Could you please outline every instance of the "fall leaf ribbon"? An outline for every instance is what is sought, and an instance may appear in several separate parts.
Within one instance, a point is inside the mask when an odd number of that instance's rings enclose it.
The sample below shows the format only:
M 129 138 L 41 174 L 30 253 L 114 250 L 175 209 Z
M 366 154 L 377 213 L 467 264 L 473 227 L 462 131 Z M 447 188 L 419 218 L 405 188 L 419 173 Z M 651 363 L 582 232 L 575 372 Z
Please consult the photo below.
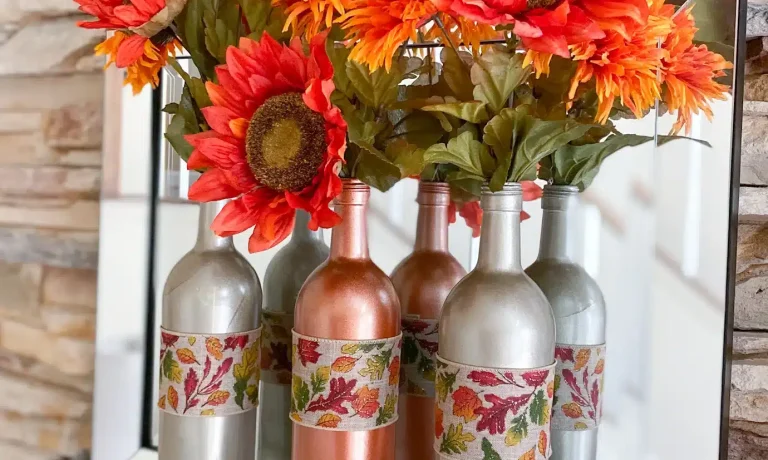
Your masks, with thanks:
M 251 331 L 223 334 L 192 334 L 176 332 L 161 328 L 160 374 L 158 407 L 164 412 L 181 416 L 219 416 L 236 414 L 255 409 L 258 405 L 258 391 L 260 375 L 260 352 L 262 327 Z
M 545 460 L 551 455 L 550 428 L 551 409 L 554 393 L 555 363 L 545 367 L 530 369 L 484 368 L 455 363 L 436 355 L 436 368 L 435 389 L 436 393 L 434 450 L 444 458 L 454 460 L 500 459 L 519 460 Z
M 552 429 L 563 431 L 578 431 L 592 429 L 599 425 L 602 414 L 604 373 L 606 350 L 605 344 L 595 346 L 556 344 L 556 360 L 555 393 L 552 420 Z
M 438 347 L 438 320 L 405 317 L 402 320 L 403 340 L 401 385 L 401 391 L 411 396 L 434 398 L 435 394 L 434 384 L 435 378 L 435 357 Z
M 261 380 L 265 382 L 281 385 L 290 385 L 292 369 L 291 356 L 292 332 L 294 319 L 293 314 L 281 312 L 267 311 L 262 312 L 262 321 L 263 331 L 262 336 L 261 361 L 260 366 L 262 371 Z
M 295 423 L 318 429 L 338 431 L 359 431 L 376 429 L 397 422 L 397 410 L 402 342 L 402 335 L 384 339 L 358 341 L 322 339 L 301 335 L 294 331 L 292 347 L 293 372 L 291 386 L 291 418 Z

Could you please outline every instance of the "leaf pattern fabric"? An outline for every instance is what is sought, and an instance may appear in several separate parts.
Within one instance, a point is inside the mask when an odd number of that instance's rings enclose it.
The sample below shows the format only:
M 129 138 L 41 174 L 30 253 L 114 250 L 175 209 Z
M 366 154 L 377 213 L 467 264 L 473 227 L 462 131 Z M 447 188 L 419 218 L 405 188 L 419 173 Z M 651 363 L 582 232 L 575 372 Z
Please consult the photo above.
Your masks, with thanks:
M 552 418 L 552 429 L 563 431 L 577 431 L 593 429 L 599 425 L 602 415 L 604 371 L 605 366 L 606 344 L 594 346 L 556 344 L 556 375 L 554 385 L 554 400 Z
M 430 398 L 435 398 L 435 357 L 438 347 L 438 320 L 411 318 L 402 318 L 403 339 L 402 366 L 403 371 L 401 377 L 402 391 L 409 395 Z
M 445 458 L 455 460 L 495 460 L 508 459 L 543 460 L 551 456 L 550 437 L 551 412 L 554 393 L 555 363 L 543 368 L 521 369 L 482 368 L 451 362 L 436 355 L 435 400 L 435 427 L 434 450 Z
M 278 312 L 262 311 L 262 325 L 263 329 L 262 338 L 261 359 L 262 381 L 282 385 L 291 385 L 292 366 L 291 359 L 291 332 L 293 328 L 294 318 L 292 314 Z
M 338 431 L 355 431 L 370 430 L 389 425 L 397 421 L 397 409 L 402 342 L 402 335 L 386 339 L 358 341 L 321 339 L 302 335 L 293 331 L 292 350 L 293 371 L 291 385 L 291 419 L 296 423 L 318 429 Z
M 160 382 L 158 407 L 165 412 L 181 416 L 216 416 L 237 414 L 254 409 L 258 406 L 258 390 L 260 375 L 261 328 L 251 331 L 228 334 L 188 334 L 161 329 Z

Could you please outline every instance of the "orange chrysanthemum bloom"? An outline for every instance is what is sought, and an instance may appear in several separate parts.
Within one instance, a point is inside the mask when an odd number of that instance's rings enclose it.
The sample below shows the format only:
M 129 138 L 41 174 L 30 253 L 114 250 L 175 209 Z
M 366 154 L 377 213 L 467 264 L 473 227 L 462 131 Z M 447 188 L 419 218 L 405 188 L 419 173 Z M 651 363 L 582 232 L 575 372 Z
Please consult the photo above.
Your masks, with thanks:
M 470 47 L 474 53 L 479 53 L 482 41 L 497 39 L 501 37 L 501 33 L 497 31 L 490 25 L 476 22 L 463 17 L 459 15 L 444 13 L 439 13 L 439 17 L 443 24 L 448 36 L 447 39 L 451 41 L 447 44 L 445 34 L 435 23 L 431 25 L 425 34 L 425 39 L 430 40 L 439 41 L 447 45 L 452 44 L 456 46 L 464 45 Z
M 125 82 L 133 87 L 134 94 L 138 93 L 147 83 L 156 88 L 159 81 L 158 73 L 166 63 L 169 55 L 173 56 L 182 47 L 168 27 L 185 6 L 187 0 L 75 0 L 80 6 L 80 11 L 95 17 L 96 21 L 82 21 L 77 24 L 82 28 L 116 30 L 115 34 L 96 47 L 95 51 L 97 55 L 108 55 L 107 67 L 113 63 L 118 67 L 128 70 Z
M 284 8 L 287 16 L 284 32 L 291 28 L 295 36 L 303 36 L 307 39 L 310 39 L 324 30 L 330 29 L 337 18 L 345 13 L 347 0 L 272 0 L 272 5 Z
M 641 24 L 642 14 L 638 16 L 641 0 L 624 4 L 616 11 L 604 8 L 592 8 L 585 6 L 596 22 L 609 19 L 613 25 L 604 38 L 578 44 L 571 47 L 572 58 L 578 62 L 576 73 L 572 81 L 569 97 L 574 98 L 579 85 L 594 79 L 599 103 L 596 119 L 602 123 L 607 121 L 616 98 L 638 117 L 643 116 L 644 112 L 654 106 L 661 94 L 658 72 L 666 52 L 657 45 L 670 33 L 673 26 L 671 16 L 667 17 L 667 9 L 661 0 L 652 0 L 652 9 Z M 624 25 L 618 26 L 617 18 L 623 18 Z M 629 33 L 629 37 L 625 37 L 624 33 Z
M 338 108 L 331 104 L 330 96 L 334 89 L 332 65 L 325 51 L 325 34 L 318 35 L 310 42 L 310 53 L 307 57 L 298 38 L 288 48 L 265 34 L 259 42 L 242 37 L 239 47 L 229 47 L 225 64 L 216 68 L 219 84 L 207 82 L 206 86 L 213 105 L 202 109 L 203 115 L 213 130 L 185 137 L 194 148 L 187 168 L 206 170 L 188 191 L 191 199 L 204 202 L 233 198 L 216 217 L 211 228 L 217 235 L 230 236 L 254 227 L 249 242 L 249 252 L 256 252 L 271 248 L 286 238 L 294 227 L 296 209 L 306 210 L 311 216 L 309 227 L 314 230 L 320 227 L 329 228 L 340 222 L 340 217 L 329 208 L 329 204 L 341 191 L 341 181 L 338 175 L 346 146 L 346 125 Z
M 155 45 L 152 40 L 136 35 L 130 35 L 122 31 L 116 31 L 113 36 L 107 39 L 95 48 L 95 55 L 107 55 L 106 69 L 114 62 L 117 67 L 126 69 L 126 77 L 123 84 L 131 84 L 134 94 L 138 94 L 147 83 L 156 88 L 159 81 L 159 72 L 167 64 L 168 56 L 174 55 L 183 48 L 181 44 L 175 37 L 170 37 L 168 42 L 160 45 Z
M 383 66 L 387 71 L 391 68 L 394 56 L 398 48 L 408 40 L 416 40 L 418 36 L 418 29 L 438 11 L 431 0 L 351 0 L 349 9 L 338 21 L 347 33 L 347 38 L 354 43 L 349 58 L 367 64 L 372 71 Z
M 715 79 L 725 75 L 725 70 L 732 68 L 732 64 L 726 61 L 724 57 L 711 51 L 704 45 L 695 46 L 692 41 L 697 30 L 689 7 L 675 15 L 674 20 L 675 27 L 661 46 L 669 53 L 662 61 L 662 81 L 665 89 L 663 97 L 665 103 L 671 112 L 677 112 L 678 117 L 672 131 L 678 132 L 685 127 L 686 134 L 690 134 L 692 117 L 701 111 L 711 120 L 713 115 L 709 100 L 725 100 L 728 89 L 726 85 L 717 83 Z

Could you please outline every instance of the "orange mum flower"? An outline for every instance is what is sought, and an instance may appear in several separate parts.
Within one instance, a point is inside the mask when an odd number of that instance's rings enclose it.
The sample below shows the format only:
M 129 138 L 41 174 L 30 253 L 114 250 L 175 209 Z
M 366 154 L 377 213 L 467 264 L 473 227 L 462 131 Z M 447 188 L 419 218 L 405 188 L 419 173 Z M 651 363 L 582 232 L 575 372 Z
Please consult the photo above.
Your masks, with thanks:
M 496 31 L 492 26 L 485 24 L 472 21 L 460 16 L 446 13 L 439 13 L 439 17 L 443 24 L 449 40 L 454 46 L 464 45 L 469 47 L 476 53 L 480 51 L 481 44 L 483 41 L 501 38 L 501 33 Z M 433 24 L 425 34 L 425 39 L 446 42 L 445 32 Z
M 309 57 L 305 55 L 297 38 L 288 48 L 265 33 L 259 43 L 243 37 L 238 46 L 227 49 L 226 64 L 216 68 L 219 85 L 207 81 L 206 86 L 213 105 L 201 110 L 212 131 L 187 136 L 187 140 L 195 148 L 188 162 L 188 169 L 208 169 L 190 188 L 189 197 L 197 201 L 211 201 L 235 198 L 222 209 L 210 228 L 219 236 L 230 236 L 254 227 L 249 242 L 249 252 L 256 252 L 271 248 L 286 238 L 294 227 L 296 209 L 306 210 L 311 216 L 309 227 L 314 230 L 320 227 L 329 228 L 339 223 L 340 217 L 329 208 L 329 204 L 342 190 L 338 175 L 346 146 L 346 126 L 339 109 L 331 104 L 330 96 L 334 89 L 332 65 L 325 51 L 325 34 L 318 35 L 311 41 Z
M 108 55 L 107 67 L 113 63 L 118 67 L 127 69 L 125 84 L 132 84 L 134 94 L 138 93 L 144 85 L 150 84 L 155 88 L 159 81 L 158 72 L 165 66 L 169 55 L 175 55 L 176 51 L 181 49 L 181 45 L 168 27 L 185 6 L 187 0 L 75 0 L 80 6 L 80 11 L 96 17 L 96 21 L 80 21 L 77 26 L 90 29 L 118 30 L 115 34 L 96 47 L 96 55 Z
M 283 7 L 287 16 L 286 22 L 283 32 L 292 27 L 294 35 L 303 36 L 308 39 L 318 34 L 323 30 L 330 29 L 337 18 L 345 13 L 346 9 L 345 0 L 272 0 L 272 5 Z
M 181 43 L 174 37 L 169 37 L 167 42 L 156 46 L 152 40 L 138 35 L 130 35 L 122 31 L 116 31 L 113 36 L 107 39 L 95 48 L 96 55 L 104 55 L 108 56 L 105 68 L 109 67 L 113 62 L 119 68 L 126 68 L 125 85 L 131 84 L 134 94 L 138 94 L 146 84 L 150 84 L 154 88 L 159 84 L 159 72 L 167 64 L 168 56 L 172 56 L 182 49 Z
M 429 0 L 351 0 L 349 10 L 338 20 L 347 34 L 347 38 L 355 43 L 350 54 L 350 58 L 368 65 L 371 71 L 383 66 L 387 71 L 391 68 L 394 56 L 398 48 L 409 39 L 415 41 L 418 35 L 418 29 L 438 11 L 435 5 Z
M 717 83 L 715 79 L 725 75 L 724 70 L 732 68 L 732 64 L 726 61 L 723 56 L 708 50 L 707 45 L 693 46 L 693 39 L 697 30 L 690 7 L 675 14 L 674 21 L 675 27 L 661 46 L 669 53 L 662 61 L 662 80 L 665 86 L 663 98 L 670 111 L 677 111 L 678 118 L 672 130 L 675 134 L 685 127 L 686 134 L 690 134 L 693 115 L 702 112 L 711 120 L 713 115 L 709 100 L 725 100 L 728 89 L 726 85 Z
M 622 4 L 614 10 L 609 8 L 605 4 L 600 8 L 586 7 L 596 22 L 606 21 L 613 25 L 604 38 L 581 43 L 570 48 L 574 59 L 578 62 L 577 70 L 572 82 L 569 97 L 573 99 L 580 84 L 588 82 L 594 78 L 599 104 L 596 119 L 602 123 L 607 121 L 616 98 L 620 98 L 622 104 L 631 110 L 638 118 L 643 116 L 644 112 L 652 107 L 661 95 L 658 74 L 662 59 L 667 53 L 658 47 L 659 42 L 667 36 L 672 28 L 671 16 L 667 17 L 668 10 L 660 0 L 652 0 L 654 7 L 643 22 L 638 23 L 644 13 L 638 13 L 638 9 Z M 623 33 L 629 33 L 629 38 L 625 37 Z

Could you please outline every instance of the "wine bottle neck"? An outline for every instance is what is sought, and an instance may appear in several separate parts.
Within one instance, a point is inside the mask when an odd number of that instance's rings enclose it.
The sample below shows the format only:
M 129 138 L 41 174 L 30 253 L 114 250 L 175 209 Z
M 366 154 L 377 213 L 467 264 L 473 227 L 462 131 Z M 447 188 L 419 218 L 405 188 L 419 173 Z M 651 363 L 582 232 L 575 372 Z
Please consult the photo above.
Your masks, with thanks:
M 578 205 L 578 188 L 570 186 L 545 186 L 542 198 L 542 205 L 543 215 L 538 260 L 551 259 L 570 261 L 575 260 L 576 245 L 572 236 L 573 222 L 575 215 L 575 209 Z
M 416 239 L 414 247 L 414 251 L 427 251 L 448 252 L 448 213 L 450 202 L 450 191 L 448 185 L 443 183 L 420 182 L 417 200 L 419 207 L 416 234 Z
M 484 188 L 481 198 L 481 206 L 483 210 L 483 220 L 477 266 L 477 270 L 494 271 L 521 272 L 520 229 L 520 213 L 522 209 L 522 190 L 519 184 L 507 183 L 502 191 L 493 193 Z
M 215 218 L 230 200 L 222 200 L 220 201 L 201 203 L 199 206 L 200 211 L 199 215 L 198 234 L 195 249 L 199 251 L 225 250 L 233 248 L 233 241 L 232 237 L 221 237 L 215 234 L 210 228 Z
M 330 254 L 330 259 L 348 258 L 353 259 L 369 259 L 369 253 L 367 235 L 367 228 L 366 213 L 370 190 L 368 186 L 355 179 L 343 179 L 342 193 L 336 198 L 334 211 L 341 216 L 342 220 L 332 231 Z

